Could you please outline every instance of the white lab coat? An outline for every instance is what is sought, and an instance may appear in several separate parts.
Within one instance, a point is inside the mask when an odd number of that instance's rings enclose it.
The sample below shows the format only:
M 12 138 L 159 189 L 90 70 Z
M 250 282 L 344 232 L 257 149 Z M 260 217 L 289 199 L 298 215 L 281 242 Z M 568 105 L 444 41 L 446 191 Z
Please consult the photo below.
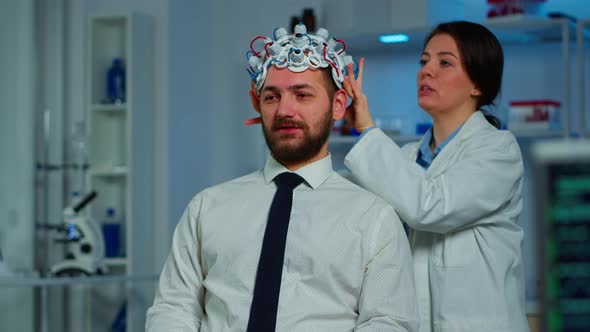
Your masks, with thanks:
M 524 273 L 521 253 L 523 232 L 517 221 L 522 207 L 523 160 L 516 139 L 509 131 L 500 131 L 489 124 L 481 112 L 477 110 L 464 124 L 457 134 L 438 155 L 426 171 L 415 162 L 420 143 L 410 143 L 402 149 L 378 129 L 371 130 L 357 143 L 345 158 L 345 163 L 359 184 L 390 202 L 403 220 L 412 228 L 410 236 L 415 272 L 417 293 L 421 319 L 421 331 L 454 332 L 529 331 L 525 310 Z

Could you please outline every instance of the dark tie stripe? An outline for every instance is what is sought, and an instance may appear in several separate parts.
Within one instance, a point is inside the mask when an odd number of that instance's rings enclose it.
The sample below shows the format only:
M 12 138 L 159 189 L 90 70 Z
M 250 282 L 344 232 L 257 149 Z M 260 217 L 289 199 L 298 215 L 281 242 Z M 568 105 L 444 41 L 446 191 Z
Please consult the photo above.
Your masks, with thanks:
M 294 173 L 285 172 L 278 175 L 274 180 L 278 187 L 272 202 L 263 241 L 256 279 L 247 332 L 275 331 L 277 313 L 286 241 L 292 204 L 293 189 L 303 182 L 303 178 Z

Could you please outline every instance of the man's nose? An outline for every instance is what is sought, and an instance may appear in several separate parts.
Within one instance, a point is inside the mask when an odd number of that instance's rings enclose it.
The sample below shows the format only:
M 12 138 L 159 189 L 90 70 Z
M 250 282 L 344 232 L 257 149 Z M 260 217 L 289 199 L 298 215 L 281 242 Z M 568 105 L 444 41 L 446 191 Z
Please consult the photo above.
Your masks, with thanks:
M 294 104 L 290 97 L 282 97 L 278 105 L 277 112 L 277 117 L 290 117 L 294 116 Z

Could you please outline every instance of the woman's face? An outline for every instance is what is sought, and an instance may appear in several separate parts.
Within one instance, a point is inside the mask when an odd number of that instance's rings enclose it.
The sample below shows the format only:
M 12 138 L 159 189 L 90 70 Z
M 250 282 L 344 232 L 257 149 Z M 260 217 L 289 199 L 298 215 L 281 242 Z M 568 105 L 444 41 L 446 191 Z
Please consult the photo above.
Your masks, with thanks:
M 459 111 L 466 112 L 472 112 L 476 110 L 477 101 L 480 91 L 470 79 L 464 69 L 462 57 L 454 40 L 449 34 L 437 34 L 430 39 L 423 52 L 420 59 L 421 68 L 417 74 L 418 94 L 418 104 L 433 117 L 442 116 Z

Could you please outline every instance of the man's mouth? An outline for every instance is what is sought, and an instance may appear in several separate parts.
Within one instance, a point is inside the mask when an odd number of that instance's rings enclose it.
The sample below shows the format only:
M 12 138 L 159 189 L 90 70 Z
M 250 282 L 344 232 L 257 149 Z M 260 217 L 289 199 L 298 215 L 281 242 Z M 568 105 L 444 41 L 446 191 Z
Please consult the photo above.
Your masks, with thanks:
M 281 123 L 277 123 L 273 126 L 275 131 L 278 131 L 282 133 L 292 133 L 297 132 L 297 131 L 302 129 L 302 126 L 296 123 L 292 122 L 283 122 Z

